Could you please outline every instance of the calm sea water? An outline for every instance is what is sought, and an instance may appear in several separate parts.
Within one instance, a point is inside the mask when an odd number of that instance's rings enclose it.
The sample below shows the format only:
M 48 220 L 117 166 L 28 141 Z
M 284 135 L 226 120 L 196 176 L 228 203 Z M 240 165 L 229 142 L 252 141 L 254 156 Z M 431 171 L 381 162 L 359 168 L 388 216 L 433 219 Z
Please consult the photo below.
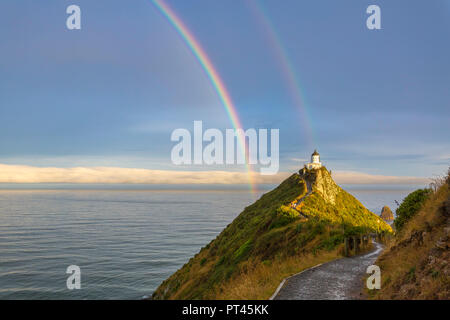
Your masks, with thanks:
M 0 190 L 0 299 L 139 299 L 152 293 L 160 283 L 185 263 L 206 244 L 217 236 L 245 207 L 254 201 L 254 196 L 243 190 L 221 190 L 215 191 L 187 190 L 26 190 Z M 379 213 L 383 204 L 395 208 L 394 200 L 401 200 L 415 188 L 378 189 L 358 187 L 347 189 L 372 211 Z M 66 286 L 66 268 L 70 265 L 78 265 L 81 269 L 81 290 L 68 290 Z

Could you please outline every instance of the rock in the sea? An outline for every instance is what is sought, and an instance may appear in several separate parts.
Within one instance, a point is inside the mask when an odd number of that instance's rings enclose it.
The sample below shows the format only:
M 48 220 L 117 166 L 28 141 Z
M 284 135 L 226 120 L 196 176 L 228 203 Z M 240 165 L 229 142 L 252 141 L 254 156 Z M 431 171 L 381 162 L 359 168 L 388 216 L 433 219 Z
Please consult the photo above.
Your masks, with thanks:
M 394 218 L 393 214 L 391 210 L 388 206 L 384 206 L 382 209 L 380 216 L 383 220 L 387 221 L 391 221 L 395 219 Z

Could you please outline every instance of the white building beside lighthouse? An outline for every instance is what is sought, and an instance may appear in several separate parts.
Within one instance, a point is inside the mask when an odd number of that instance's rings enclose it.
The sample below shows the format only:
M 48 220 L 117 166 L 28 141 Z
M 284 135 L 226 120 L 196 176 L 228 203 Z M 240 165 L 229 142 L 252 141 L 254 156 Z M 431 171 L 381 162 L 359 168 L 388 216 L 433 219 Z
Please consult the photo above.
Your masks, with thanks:
M 311 156 L 311 162 L 307 164 L 306 163 L 306 168 L 310 170 L 313 169 L 318 169 L 322 167 L 322 165 L 320 161 L 320 156 L 316 149 L 313 154 Z

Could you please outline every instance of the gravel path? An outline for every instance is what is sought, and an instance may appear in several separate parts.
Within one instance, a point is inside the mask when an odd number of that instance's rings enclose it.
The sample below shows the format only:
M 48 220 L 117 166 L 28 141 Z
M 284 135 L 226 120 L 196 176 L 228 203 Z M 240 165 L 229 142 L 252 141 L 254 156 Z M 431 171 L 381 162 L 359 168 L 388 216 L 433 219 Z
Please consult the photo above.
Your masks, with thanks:
M 312 193 L 312 186 L 310 182 L 305 180 L 306 182 L 307 193 L 304 196 L 297 200 L 297 201 L 294 206 L 294 208 L 295 208 L 300 205 L 302 201 Z
M 308 269 L 287 279 L 278 293 L 274 298 L 276 300 L 335 300 L 358 299 L 363 285 L 362 279 L 366 274 L 366 270 L 368 266 L 373 264 L 382 250 L 382 245 L 373 241 L 375 249 L 366 254 L 348 258 L 343 258 L 323 264 L 317 267 Z

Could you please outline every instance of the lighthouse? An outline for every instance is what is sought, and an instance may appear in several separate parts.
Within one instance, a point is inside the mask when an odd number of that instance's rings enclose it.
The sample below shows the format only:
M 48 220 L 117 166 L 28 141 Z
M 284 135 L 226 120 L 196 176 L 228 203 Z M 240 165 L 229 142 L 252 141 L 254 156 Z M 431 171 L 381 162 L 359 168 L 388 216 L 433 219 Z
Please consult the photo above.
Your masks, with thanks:
M 316 149 L 313 154 L 311 156 L 311 162 L 307 164 L 306 165 L 307 169 L 318 169 L 322 167 L 322 165 L 320 161 L 320 156 Z

